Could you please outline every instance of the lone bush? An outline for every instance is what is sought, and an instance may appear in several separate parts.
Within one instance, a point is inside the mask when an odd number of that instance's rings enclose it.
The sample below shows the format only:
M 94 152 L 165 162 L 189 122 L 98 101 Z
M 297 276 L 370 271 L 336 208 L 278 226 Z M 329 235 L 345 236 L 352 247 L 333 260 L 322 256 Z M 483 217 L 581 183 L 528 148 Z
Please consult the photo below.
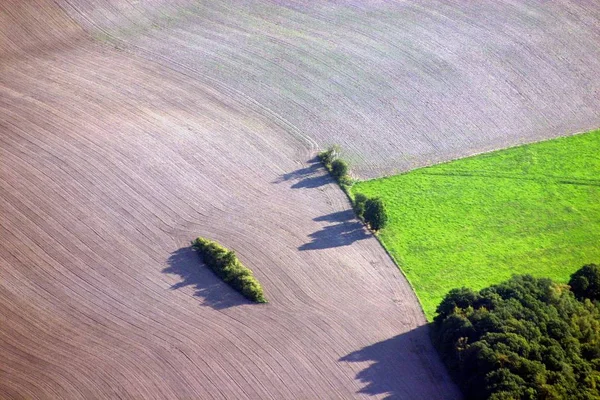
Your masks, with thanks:
M 199 237 L 192 242 L 193 249 L 197 251 L 206 265 L 218 276 L 248 299 L 255 302 L 262 303 L 266 303 L 267 301 L 264 296 L 262 287 L 253 275 L 251 270 L 241 264 L 234 252 L 227 249 L 215 242 L 204 238 Z
M 354 198 L 353 207 L 355 212 L 359 219 L 363 219 L 364 215 L 366 201 L 369 199 L 364 194 L 358 193 L 357 193 Z
M 373 198 L 366 200 L 365 207 L 363 215 L 365 222 L 369 225 L 372 230 L 377 231 L 385 227 L 387 223 L 388 219 L 387 211 L 383 202 L 380 198 Z
M 589 299 L 593 301 L 600 300 L 600 266 L 594 264 L 590 264 L 584 266 L 571 275 L 569 284 L 574 295 L 579 299 Z

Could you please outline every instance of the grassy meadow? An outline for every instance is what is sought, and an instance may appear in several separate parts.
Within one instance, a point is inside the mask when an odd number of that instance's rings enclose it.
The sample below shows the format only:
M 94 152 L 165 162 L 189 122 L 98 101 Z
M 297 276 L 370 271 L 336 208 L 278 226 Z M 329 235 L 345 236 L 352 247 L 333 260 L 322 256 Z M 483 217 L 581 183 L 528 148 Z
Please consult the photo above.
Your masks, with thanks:
M 433 317 L 438 303 L 450 289 L 463 286 L 479 289 L 504 280 L 515 274 L 530 274 L 566 283 L 570 274 L 586 263 L 600 263 L 600 130 L 583 134 L 556 139 L 480 155 L 416 170 L 400 175 L 361 182 L 353 186 L 352 192 L 382 197 L 387 205 L 390 218 L 388 226 L 380 232 L 380 239 L 412 284 L 429 320 Z

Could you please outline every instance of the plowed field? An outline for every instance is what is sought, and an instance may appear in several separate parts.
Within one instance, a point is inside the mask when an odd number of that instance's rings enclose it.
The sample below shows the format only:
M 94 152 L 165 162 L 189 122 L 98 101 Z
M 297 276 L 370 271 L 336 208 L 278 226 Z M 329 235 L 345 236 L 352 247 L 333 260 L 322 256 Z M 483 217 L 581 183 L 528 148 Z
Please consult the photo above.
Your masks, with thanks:
M 413 399 L 458 397 L 429 342 L 421 309 L 410 287 L 376 241 L 353 219 L 345 196 L 312 160 L 318 146 L 340 142 L 359 176 L 372 176 L 435 161 L 600 125 L 598 5 L 591 1 L 516 4 L 444 2 L 434 5 L 373 2 L 332 2 L 309 6 L 302 2 L 75 1 L 11 0 L 0 2 L 0 387 L 1 398 L 320 398 L 385 397 Z M 250 305 L 205 269 L 189 248 L 189 241 L 200 234 L 233 249 L 261 281 L 270 304 Z

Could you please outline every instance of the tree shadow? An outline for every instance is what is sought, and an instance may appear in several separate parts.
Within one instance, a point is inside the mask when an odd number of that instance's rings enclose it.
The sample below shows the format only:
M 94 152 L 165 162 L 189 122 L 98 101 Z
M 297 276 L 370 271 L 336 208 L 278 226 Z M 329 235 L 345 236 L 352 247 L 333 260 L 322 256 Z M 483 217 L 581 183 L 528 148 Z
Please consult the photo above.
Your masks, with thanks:
M 327 173 L 316 176 L 313 176 L 304 178 L 292 185 L 291 188 L 295 189 L 306 188 L 315 188 L 323 186 L 328 184 L 332 182 L 331 177 Z
M 359 240 L 367 239 L 370 236 L 363 224 L 354 219 L 354 213 L 350 210 L 337 212 L 313 219 L 317 221 L 339 222 L 338 224 L 326 226 L 322 229 L 309 235 L 311 242 L 304 244 L 297 249 L 302 250 L 313 250 L 345 246 L 349 245 Z
M 277 179 L 274 183 L 281 183 L 287 181 L 297 181 L 291 187 L 295 189 L 304 188 L 315 188 L 331 183 L 331 179 L 316 157 L 309 161 L 309 166 L 284 174 Z
M 252 304 L 240 294 L 230 287 L 219 278 L 206 266 L 202 262 L 199 256 L 191 247 L 181 248 L 172 253 L 168 260 L 168 267 L 163 269 L 162 273 L 179 275 L 183 280 L 171 286 L 170 289 L 175 290 L 187 286 L 193 286 L 195 290 L 194 296 L 201 297 L 203 301 L 202 305 L 211 307 L 218 310 L 245 304 Z
M 353 210 L 349 209 L 348 210 L 340 211 L 314 218 L 313 221 L 324 222 L 342 222 L 349 221 L 355 218 L 355 214 Z
M 374 396 L 379 395 L 386 395 L 385 399 L 460 399 L 461 395 L 456 386 L 451 380 L 432 344 L 429 335 L 429 325 L 424 325 L 411 331 L 371 345 L 342 357 L 339 362 L 372 362 L 372 364 L 357 374 L 355 378 L 365 385 L 358 393 Z

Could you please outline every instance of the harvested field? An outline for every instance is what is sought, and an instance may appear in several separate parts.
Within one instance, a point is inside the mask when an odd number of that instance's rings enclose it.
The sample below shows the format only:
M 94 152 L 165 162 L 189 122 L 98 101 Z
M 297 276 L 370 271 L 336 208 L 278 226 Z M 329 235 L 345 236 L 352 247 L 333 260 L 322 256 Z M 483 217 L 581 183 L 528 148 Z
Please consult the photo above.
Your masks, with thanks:
M 394 1 L 331 1 L 309 2 L 298 0 L 237 0 L 184 2 L 150 1 L 149 5 L 115 0 L 62 0 L 58 3 L 98 39 L 203 81 L 239 100 L 250 100 L 270 120 L 285 118 L 287 130 L 308 136 L 322 145 L 340 144 L 357 177 L 370 178 L 476 153 L 600 127 L 600 7 L 596 0 L 544 1 Z
M 346 197 L 311 160 L 318 144 L 341 143 L 362 177 L 598 125 L 598 6 L 591 1 L 518 6 L 490 2 L 462 10 L 459 2 L 435 5 L 333 2 L 307 8 L 293 2 L 83 1 L 8 0 L 0 3 L 0 355 L 0 398 L 349 398 L 353 397 L 458 398 L 422 327 L 425 321 L 413 292 L 376 241 L 352 217 Z M 271 303 L 252 306 L 199 265 L 188 244 L 196 236 L 209 237 L 236 251 L 242 262 L 254 271 Z

